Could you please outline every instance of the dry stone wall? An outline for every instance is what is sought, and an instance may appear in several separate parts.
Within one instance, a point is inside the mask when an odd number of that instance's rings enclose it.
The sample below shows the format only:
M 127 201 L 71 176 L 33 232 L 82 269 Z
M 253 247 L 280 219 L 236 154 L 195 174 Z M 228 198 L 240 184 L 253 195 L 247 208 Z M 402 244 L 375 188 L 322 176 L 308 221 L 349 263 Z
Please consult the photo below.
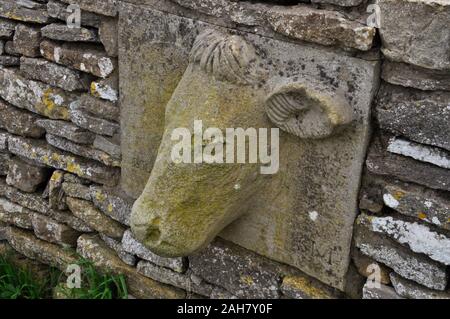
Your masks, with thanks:
M 449 299 L 450 230 L 450 2 L 446 0 L 379 0 L 380 17 L 378 26 L 372 25 L 367 7 L 373 3 L 363 0 L 316 0 L 310 1 L 112 0 L 91 1 L 87 0 L 0 0 L 0 239 L 27 257 L 65 270 L 77 258 L 75 252 L 92 261 L 100 268 L 125 275 L 131 295 L 138 298 L 443 298 Z M 129 92 L 137 79 L 120 73 L 121 53 L 134 51 L 128 45 L 122 46 L 119 36 L 129 32 L 119 28 L 119 17 L 132 6 L 144 6 L 165 15 L 174 15 L 292 43 L 300 43 L 320 52 L 373 62 L 377 69 L 373 84 L 379 88 L 372 102 L 372 135 L 362 178 L 358 216 L 354 223 L 352 246 L 345 283 L 336 289 L 294 267 L 275 261 L 220 238 L 192 257 L 164 258 L 153 253 L 136 240 L 130 230 L 130 216 L 133 200 L 120 187 L 122 158 L 121 149 L 121 102 L 125 100 L 119 86 Z M 67 25 L 69 3 L 81 7 L 81 28 L 71 28 Z M 320 73 L 332 83 L 343 79 L 330 77 L 326 69 Z M 380 287 L 370 285 L 374 275 L 379 275 Z M 155 123 L 149 132 L 161 128 L 164 123 Z M 140 92 L 130 99 L 140 104 Z

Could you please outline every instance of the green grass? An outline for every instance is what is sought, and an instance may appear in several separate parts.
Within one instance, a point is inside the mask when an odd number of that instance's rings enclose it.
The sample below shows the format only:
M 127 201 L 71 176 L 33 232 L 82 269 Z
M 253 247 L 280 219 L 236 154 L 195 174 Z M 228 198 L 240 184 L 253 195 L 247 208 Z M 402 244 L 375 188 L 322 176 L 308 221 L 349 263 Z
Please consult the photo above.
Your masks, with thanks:
M 50 278 L 43 279 L 33 274 L 31 270 L 24 267 L 20 267 L 11 261 L 10 256 L 0 256 L 0 299 L 44 299 L 51 298 L 52 292 L 52 287 L 56 280 L 57 275 L 54 269 L 49 270 Z
M 18 267 L 9 256 L 0 256 L 0 299 L 48 299 L 52 298 L 54 290 L 57 290 L 59 298 L 74 299 L 128 299 L 128 292 L 124 276 L 100 273 L 96 270 L 92 263 L 84 259 L 80 258 L 77 264 L 81 267 L 81 288 L 75 288 L 71 289 L 67 287 L 65 274 L 52 268 L 47 272 L 48 276 L 39 276 L 30 269 L 25 267 Z
M 128 292 L 124 276 L 122 275 L 103 274 L 98 272 L 92 264 L 92 263 L 84 259 L 79 259 L 78 264 L 82 270 L 82 288 L 69 288 L 64 284 L 59 286 L 59 292 L 63 294 L 66 298 L 73 299 L 128 299 Z

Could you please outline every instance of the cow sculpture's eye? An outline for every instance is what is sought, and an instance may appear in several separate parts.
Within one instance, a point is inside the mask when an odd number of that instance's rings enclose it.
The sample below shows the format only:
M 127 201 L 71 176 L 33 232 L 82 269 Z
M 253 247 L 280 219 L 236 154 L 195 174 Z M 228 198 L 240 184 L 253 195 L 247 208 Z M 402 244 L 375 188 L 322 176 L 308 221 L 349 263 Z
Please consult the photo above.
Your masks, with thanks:
M 337 95 L 331 96 L 324 94 L 309 88 L 305 84 L 294 83 L 286 85 L 277 90 L 268 97 L 265 104 L 266 108 L 266 112 L 270 120 L 285 132 L 304 138 L 314 139 L 325 138 L 331 135 L 352 122 L 354 115 L 351 107 L 344 98 Z

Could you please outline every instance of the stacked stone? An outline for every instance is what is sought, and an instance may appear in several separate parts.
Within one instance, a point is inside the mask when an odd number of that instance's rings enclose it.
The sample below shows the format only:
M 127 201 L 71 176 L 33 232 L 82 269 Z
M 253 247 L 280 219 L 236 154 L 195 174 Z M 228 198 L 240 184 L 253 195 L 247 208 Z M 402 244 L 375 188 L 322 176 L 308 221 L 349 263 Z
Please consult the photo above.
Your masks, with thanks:
M 122 262 L 108 245 L 114 246 L 122 240 L 130 207 L 124 200 L 115 198 L 109 190 L 118 184 L 120 173 L 119 121 L 117 59 L 117 12 L 114 1 L 103 1 L 105 6 L 95 3 L 95 10 L 85 4 L 93 1 L 78 1 L 81 8 L 81 27 L 73 26 L 67 22 L 74 12 L 68 12 L 68 3 L 57 1 L 31 1 L 1 0 L 0 5 L 0 240 L 6 240 L 9 246 L 29 258 L 66 270 L 67 265 L 78 261 L 77 248 L 84 255 L 95 252 L 98 265 L 126 276 L 131 294 L 137 297 L 181 298 L 186 295 L 181 290 L 166 286 L 139 274 L 136 268 L 126 264 L 135 264 L 134 257 L 124 251 L 119 251 L 127 263 Z
M 356 222 L 355 240 L 356 248 L 354 260 L 364 276 L 373 275 L 373 264 L 380 265 L 382 289 L 366 286 L 363 294 L 367 298 L 450 298 L 448 287 L 448 267 L 450 263 L 450 77 L 450 2 L 444 1 L 381 0 L 379 4 L 381 11 L 381 21 L 380 32 L 384 57 L 381 76 L 383 80 L 375 105 L 375 116 L 378 127 L 369 150 L 360 202 L 361 213 Z

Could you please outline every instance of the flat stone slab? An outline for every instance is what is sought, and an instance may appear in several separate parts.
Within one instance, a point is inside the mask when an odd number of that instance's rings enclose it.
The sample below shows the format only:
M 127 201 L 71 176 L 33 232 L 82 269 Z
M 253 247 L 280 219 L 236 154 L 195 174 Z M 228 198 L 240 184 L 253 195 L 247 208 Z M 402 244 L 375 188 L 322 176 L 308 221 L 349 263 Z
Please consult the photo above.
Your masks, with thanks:
M 11 0 L 3 0 L 0 4 L 0 17 L 26 22 L 43 24 L 49 22 L 50 20 L 45 4 L 33 1 L 26 1 L 26 5 L 21 4 L 21 1 Z
M 320 140 L 309 140 L 292 138 L 282 133 L 280 143 L 290 144 L 280 155 L 281 160 L 279 173 L 271 177 L 268 187 L 271 191 L 254 196 L 249 211 L 220 234 L 224 238 L 267 257 L 297 267 L 312 276 L 336 288 L 344 289 L 349 261 L 352 229 L 357 212 L 358 189 L 366 150 L 369 128 L 369 112 L 372 99 L 378 84 L 378 63 L 350 57 L 307 45 L 281 41 L 249 33 L 238 33 L 246 40 L 254 45 L 268 70 L 268 86 L 295 81 L 306 83 L 322 90 L 332 92 L 342 91 L 356 116 L 354 124 L 341 134 Z M 119 40 L 122 44 L 119 51 L 122 116 L 121 122 L 122 138 L 122 187 L 131 197 L 138 197 L 147 181 L 154 163 L 164 130 L 164 119 L 165 107 L 187 67 L 189 54 L 196 36 L 207 29 L 226 30 L 208 23 L 159 12 L 148 7 L 122 4 L 119 20 Z

